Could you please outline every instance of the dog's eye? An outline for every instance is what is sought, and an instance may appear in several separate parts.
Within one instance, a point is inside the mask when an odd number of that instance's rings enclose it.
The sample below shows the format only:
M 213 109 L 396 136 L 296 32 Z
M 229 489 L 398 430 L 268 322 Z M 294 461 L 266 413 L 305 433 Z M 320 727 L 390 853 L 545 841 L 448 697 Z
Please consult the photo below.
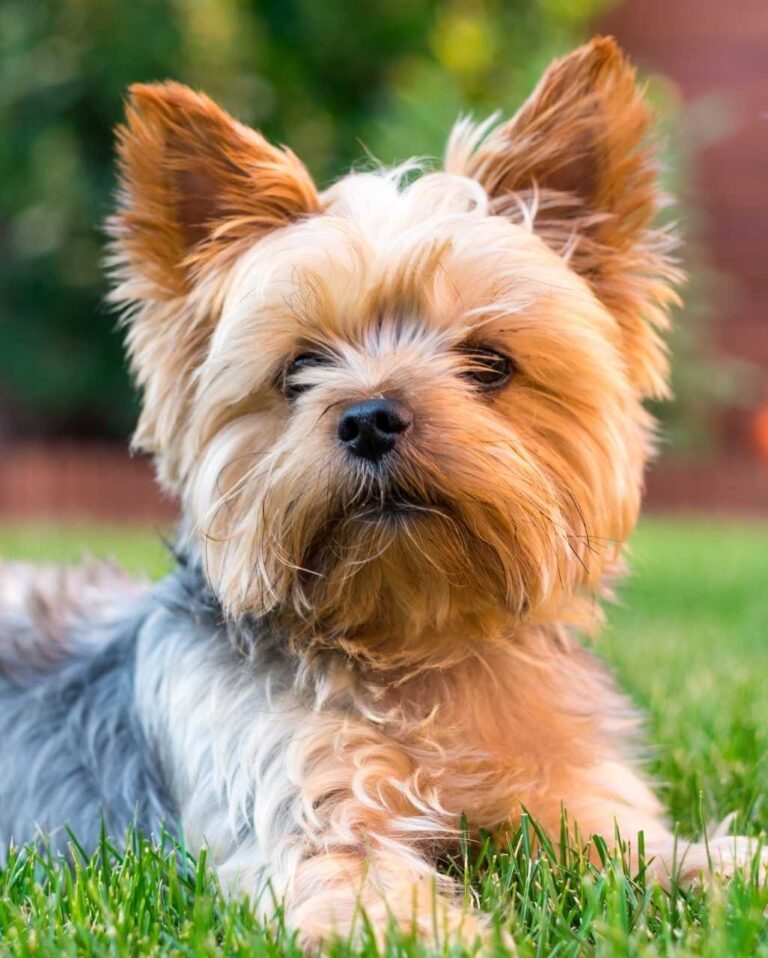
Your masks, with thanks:
M 321 353 L 313 352 L 304 352 L 294 357 L 285 367 L 281 382 L 281 387 L 284 395 L 289 399 L 295 398 L 300 394 L 311 388 L 311 383 L 297 381 L 296 377 L 305 369 L 316 366 L 327 365 L 329 361 L 328 357 Z
M 487 391 L 498 389 L 507 383 L 515 370 L 515 365 L 512 359 L 492 349 L 480 347 L 469 347 L 463 351 L 464 365 L 461 375 L 482 390 Z

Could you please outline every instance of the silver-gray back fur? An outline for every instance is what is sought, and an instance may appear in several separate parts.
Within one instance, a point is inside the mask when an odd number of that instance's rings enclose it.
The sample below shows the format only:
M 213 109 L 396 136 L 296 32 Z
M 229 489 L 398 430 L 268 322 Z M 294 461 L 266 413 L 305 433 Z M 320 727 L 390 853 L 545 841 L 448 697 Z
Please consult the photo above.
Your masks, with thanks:
M 147 728 L 137 708 L 137 657 L 145 647 L 161 653 L 165 636 L 181 629 L 203 644 L 227 640 L 219 621 L 217 605 L 198 570 L 182 565 L 156 588 L 116 595 L 117 602 L 96 605 L 90 616 L 76 605 L 80 597 L 69 593 L 83 585 L 84 579 L 20 566 L 3 566 L 0 615 L 0 843 L 23 843 L 45 834 L 60 848 L 67 843 L 69 828 L 87 850 L 97 843 L 103 821 L 109 834 L 119 840 L 130 824 L 156 835 L 162 824 L 173 829 L 179 816 L 161 760 L 162 745 Z

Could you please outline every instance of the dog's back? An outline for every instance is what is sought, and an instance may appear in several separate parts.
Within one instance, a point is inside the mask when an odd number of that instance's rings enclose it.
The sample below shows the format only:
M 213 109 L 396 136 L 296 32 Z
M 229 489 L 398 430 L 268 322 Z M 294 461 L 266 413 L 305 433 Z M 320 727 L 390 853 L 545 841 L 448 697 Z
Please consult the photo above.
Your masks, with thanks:
M 0 842 L 26 842 L 46 832 L 57 846 L 65 845 L 69 837 L 59 826 L 65 822 L 86 846 L 94 847 L 103 817 L 109 833 L 118 837 L 131 822 L 152 831 L 168 813 L 155 763 L 135 715 L 133 682 L 136 638 L 146 612 L 143 596 L 147 589 L 112 564 L 88 562 L 79 567 L 35 566 L 19 563 L 0 563 L 0 761 Z

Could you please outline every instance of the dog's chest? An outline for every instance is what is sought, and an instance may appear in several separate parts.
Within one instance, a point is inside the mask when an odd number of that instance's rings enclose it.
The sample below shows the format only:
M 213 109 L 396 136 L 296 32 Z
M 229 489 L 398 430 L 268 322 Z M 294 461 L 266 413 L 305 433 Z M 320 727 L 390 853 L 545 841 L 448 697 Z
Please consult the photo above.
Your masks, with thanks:
M 515 689 L 506 681 L 491 682 L 474 667 L 469 666 L 450 676 L 431 677 L 392 690 L 378 702 L 381 718 L 370 708 L 368 721 L 346 723 L 330 750 L 335 754 L 348 754 L 350 763 L 359 767 L 358 778 L 366 781 L 371 794 L 365 800 L 375 805 L 375 796 L 385 795 L 384 808 L 415 819 L 422 814 L 427 824 L 439 822 L 454 829 L 464 815 L 472 828 L 492 829 L 518 815 L 522 806 L 534 805 L 556 775 L 556 769 L 575 756 L 563 754 L 562 718 L 556 710 L 531 706 L 527 680 L 518 676 Z M 340 748 L 339 742 L 350 736 L 352 727 L 360 728 L 358 740 Z
M 247 670 L 227 649 L 190 632 L 178 632 L 160 644 L 148 643 L 139 687 L 144 690 L 141 711 L 165 765 L 190 847 L 208 844 L 219 862 L 237 856 L 246 844 L 259 868 L 291 856 L 300 837 L 320 845 L 332 832 L 336 844 L 355 845 L 376 833 L 441 843 L 456 835 L 464 814 L 471 828 L 493 829 L 516 815 L 522 804 L 532 807 L 562 756 L 550 707 L 536 708 L 545 699 L 518 670 L 513 681 L 497 668 L 494 681 L 477 665 L 448 675 L 422 677 L 372 695 L 353 680 L 323 696 L 308 697 L 272 669 Z

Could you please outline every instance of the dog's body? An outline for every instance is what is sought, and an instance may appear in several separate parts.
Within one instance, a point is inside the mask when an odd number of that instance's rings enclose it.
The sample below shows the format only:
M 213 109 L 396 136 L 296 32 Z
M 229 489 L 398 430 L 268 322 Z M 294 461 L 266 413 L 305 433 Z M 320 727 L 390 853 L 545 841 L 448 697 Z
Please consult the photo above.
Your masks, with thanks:
M 633 765 L 633 712 L 570 629 L 599 622 L 597 599 L 621 570 L 621 551 L 638 515 L 643 469 L 653 447 L 653 423 L 641 402 L 665 394 L 667 369 L 661 337 L 677 276 L 667 257 L 669 235 L 651 226 L 658 200 L 644 109 L 631 70 L 611 42 L 600 39 L 553 66 L 522 111 L 495 131 L 460 124 L 451 138 L 444 171 L 407 182 L 408 171 L 352 174 L 321 195 L 298 160 L 235 122 L 209 101 L 177 85 L 136 88 L 120 138 L 122 189 L 114 222 L 115 301 L 126 310 L 129 352 L 145 401 L 135 442 L 155 455 L 162 483 L 180 494 L 186 514 L 177 570 L 155 588 L 138 588 L 108 570 L 56 582 L 10 566 L 0 576 L 6 612 L 0 616 L 0 833 L 18 841 L 67 825 L 92 845 L 103 813 L 114 834 L 135 820 L 142 828 L 180 827 L 191 849 L 209 846 L 224 882 L 249 891 L 268 912 L 277 898 L 308 943 L 349 931 L 360 903 L 379 930 L 390 916 L 430 937 L 435 903 L 453 928 L 473 923 L 436 864 L 457 845 L 463 814 L 471 831 L 514 826 L 524 808 L 555 835 L 565 807 L 574 838 L 621 833 L 634 857 L 638 831 L 662 880 L 676 856 L 674 839 L 652 790 Z M 729 873 L 749 858 L 749 842 L 730 839 L 685 849 L 685 874 L 692 877 L 708 860 Z
M 288 892 L 313 911 L 346 869 L 352 874 L 348 888 L 338 889 L 327 921 L 349 923 L 363 879 L 353 864 L 368 840 L 386 836 L 386 866 L 378 876 L 388 906 L 422 888 L 425 928 L 430 920 L 431 881 L 451 885 L 434 870 L 438 858 L 456 851 L 462 814 L 472 827 L 497 831 L 518 821 L 522 805 L 553 834 L 559 832 L 563 805 L 586 836 L 619 826 L 627 836 L 643 829 L 649 854 L 671 851 L 658 803 L 625 756 L 635 717 L 595 660 L 563 633 L 534 630 L 428 677 L 400 675 L 396 688 L 387 687 L 393 676 L 359 675 L 341 655 L 327 654 L 300 674 L 283 638 L 258 622 L 226 623 L 200 568 L 183 563 L 157 587 L 132 587 L 109 567 L 60 571 L 30 585 L 30 568 L 7 566 L 1 579 L 6 597 L 25 594 L 2 618 L 0 706 L 0 832 L 18 842 L 49 835 L 60 848 L 70 840 L 65 824 L 88 849 L 96 846 L 104 818 L 108 832 L 118 837 L 132 824 L 149 833 L 181 827 L 190 848 L 210 847 L 224 882 L 259 897 L 267 915 Z M 83 614 L 81 596 L 97 589 L 101 610 Z M 322 937 L 331 927 L 317 928 L 310 913 L 296 923 Z M 374 914 L 384 903 L 377 893 L 363 900 Z

